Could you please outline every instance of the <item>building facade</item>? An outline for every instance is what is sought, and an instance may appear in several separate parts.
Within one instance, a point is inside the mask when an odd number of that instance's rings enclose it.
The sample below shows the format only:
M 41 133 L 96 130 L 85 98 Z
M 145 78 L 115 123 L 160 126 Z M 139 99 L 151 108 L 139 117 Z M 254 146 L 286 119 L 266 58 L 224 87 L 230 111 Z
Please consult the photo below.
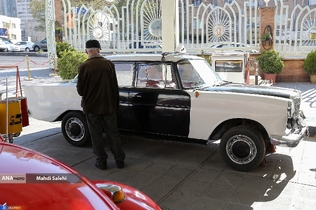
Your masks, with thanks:
M 37 34 L 41 34 L 42 36 L 46 36 L 44 32 L 34 32 L 34 30 L 33 23 L 31 24 L 28 23 L 34 21 L 32 14 L 31 15 L 30 2 L 33 0 L 14 0 L 16 1 L 17 15 L 21 20 L 21 28 L 22 40 L 36 41 L 38 40 L 33 40 L 35 39 L 31 36 L 35 33 Z
M 21 18 L 11 17 L 0 15 L 0 30 L 4 32 L 1 36 L 8 38 L 14 43 L 21 40 L 21 36 L 20 19 Z
M 12 0 L 0 0 L 0 15 L 11 17 L 17 17 L 17 14 L 16 1 Z
M 27 41 L 37 42 L 43 40 L 45 37 L 46 39 L 46 33 L 41 31 L 36 31 L 35 28 L 38 24 L 39 23 L 35 20 L 32 20 L 25 23 L 25 33 L 24 36 L 26 37 L 22 39 L 25 40 L 29 40 Z

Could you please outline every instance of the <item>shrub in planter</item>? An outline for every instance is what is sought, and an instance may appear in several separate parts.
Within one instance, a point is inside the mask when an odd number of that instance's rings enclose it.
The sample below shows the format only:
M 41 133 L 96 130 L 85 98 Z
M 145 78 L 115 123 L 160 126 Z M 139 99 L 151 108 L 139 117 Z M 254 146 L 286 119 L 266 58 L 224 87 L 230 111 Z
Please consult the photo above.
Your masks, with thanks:
M 84 53 L 76 51 L 63 51 L 62 53 L 61 51 L 61 56 L 58 60 L 58 65 L 59 75 L 63 80 L 72 79 L 77 75 L 78 71 L 78 66 L 85 61 L 88 57 L 88 55 Z
M 63 28 L 61 27 L 56 27 L 55 30 L 55 35 L 62 35 Z
M 66 42 L 56 42 L 56 49 L 57 57 L 60 58 L 61 58 L 61 52 L 66 51 L 76 51 L 75 48 L 68 43 Z
M 308 54 L 304 62 L 303 69 L 304 67 L 305 72 L 311 75 L 316 74 L 316 50 L 314 50 L 309 53 Z
M 260 56 L 258 56 L 259 65 L 264 74 L 273 74 L 275 75 L 271 78 L 272 77 L 266 78 L 266 76 L 265 75 L 265 79 L 273 80 L 273 83 L 275 83 L 276 74 L 282 73 L 281 72 L 284 66 L 284 62 L 282 57 L 279 54 L 279 53 L 274 50 L 268 50 L 263 52 L 262 52 Z
M 316 75 L 316 50 L 314 50 L 309 53 L 308 54 L 304 62 L 304 63 L 303 67 L 304 71 L 310 75 L 310 79 L 312 83 L 316 83 L 316 77 L 315 79 Z
M 283 58 L 279 55 L 279 53 L 274 50 L 269 50 L 262 52 L 258 57 L 259 65 L 261 69 L 264 73 L 271 74 L 280 74 L 284 66 Z

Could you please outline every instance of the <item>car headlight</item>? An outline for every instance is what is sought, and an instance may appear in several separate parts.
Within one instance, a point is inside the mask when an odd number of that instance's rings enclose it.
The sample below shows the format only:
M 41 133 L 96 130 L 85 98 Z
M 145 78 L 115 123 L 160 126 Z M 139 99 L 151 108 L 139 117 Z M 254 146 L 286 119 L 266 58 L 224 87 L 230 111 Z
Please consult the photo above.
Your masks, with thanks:
M 288 103 L 287 112 L 287 116 L 288 118 L 292 117 L 295 111 L 295 107 L 293 101 L 289 101 Z
M 286 126 L 289 130 L 290 129 L 293 127 L 293 116 L 295 111 L 295 107 L 293 101 L 289 101 L 288 103 L 287 112 L 287 122 Z

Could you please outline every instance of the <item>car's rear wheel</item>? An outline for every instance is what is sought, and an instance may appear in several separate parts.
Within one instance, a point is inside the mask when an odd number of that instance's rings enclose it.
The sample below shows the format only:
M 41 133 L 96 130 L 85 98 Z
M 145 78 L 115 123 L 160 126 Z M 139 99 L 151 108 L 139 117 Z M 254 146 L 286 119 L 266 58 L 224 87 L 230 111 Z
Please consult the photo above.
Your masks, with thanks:
M 26 53 L 27 52 L 30 52 L 30 49 L 29 48 L 25 48 Z
M 226 163 L 232 168 L 239 171 L 249 171 L 259 166 L 263 159 L 265 155 L 265 150 L 266 150 L 264 141 L 261 133 L 248 127 L 244 126 L 238 126 L 230 129 L 224 134 L 221 140 L 220 145 L 220 151 L 221 155 Z
M 7 48 L 3 51 L 8 52 L 9 52 L 9 49 Z
M 39 46 L 35 46 L 34 49 L 35 52 L 38 52 L 40 50 Z
M 85 145 L 89 142 L 91 141 L 90 135 L 87 122 L 85 117 L 83 113 L 78 111 L 73 111 L 68 113 L 63 117 L 62 122 L 62 132 L 65 139 L 71 144 L 75 146 L 80 147 Z

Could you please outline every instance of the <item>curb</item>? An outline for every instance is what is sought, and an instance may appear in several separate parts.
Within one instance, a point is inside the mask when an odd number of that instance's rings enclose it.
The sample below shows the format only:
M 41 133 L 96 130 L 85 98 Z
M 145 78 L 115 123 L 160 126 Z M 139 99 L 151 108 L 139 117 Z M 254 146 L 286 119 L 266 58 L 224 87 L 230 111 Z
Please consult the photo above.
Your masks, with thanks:
M 27 55 L 33 57 L 48 57 L 48 53 L 46 52 L 41 53 L 35 52 L 0 52 L 0 56 L 25 56 Z

